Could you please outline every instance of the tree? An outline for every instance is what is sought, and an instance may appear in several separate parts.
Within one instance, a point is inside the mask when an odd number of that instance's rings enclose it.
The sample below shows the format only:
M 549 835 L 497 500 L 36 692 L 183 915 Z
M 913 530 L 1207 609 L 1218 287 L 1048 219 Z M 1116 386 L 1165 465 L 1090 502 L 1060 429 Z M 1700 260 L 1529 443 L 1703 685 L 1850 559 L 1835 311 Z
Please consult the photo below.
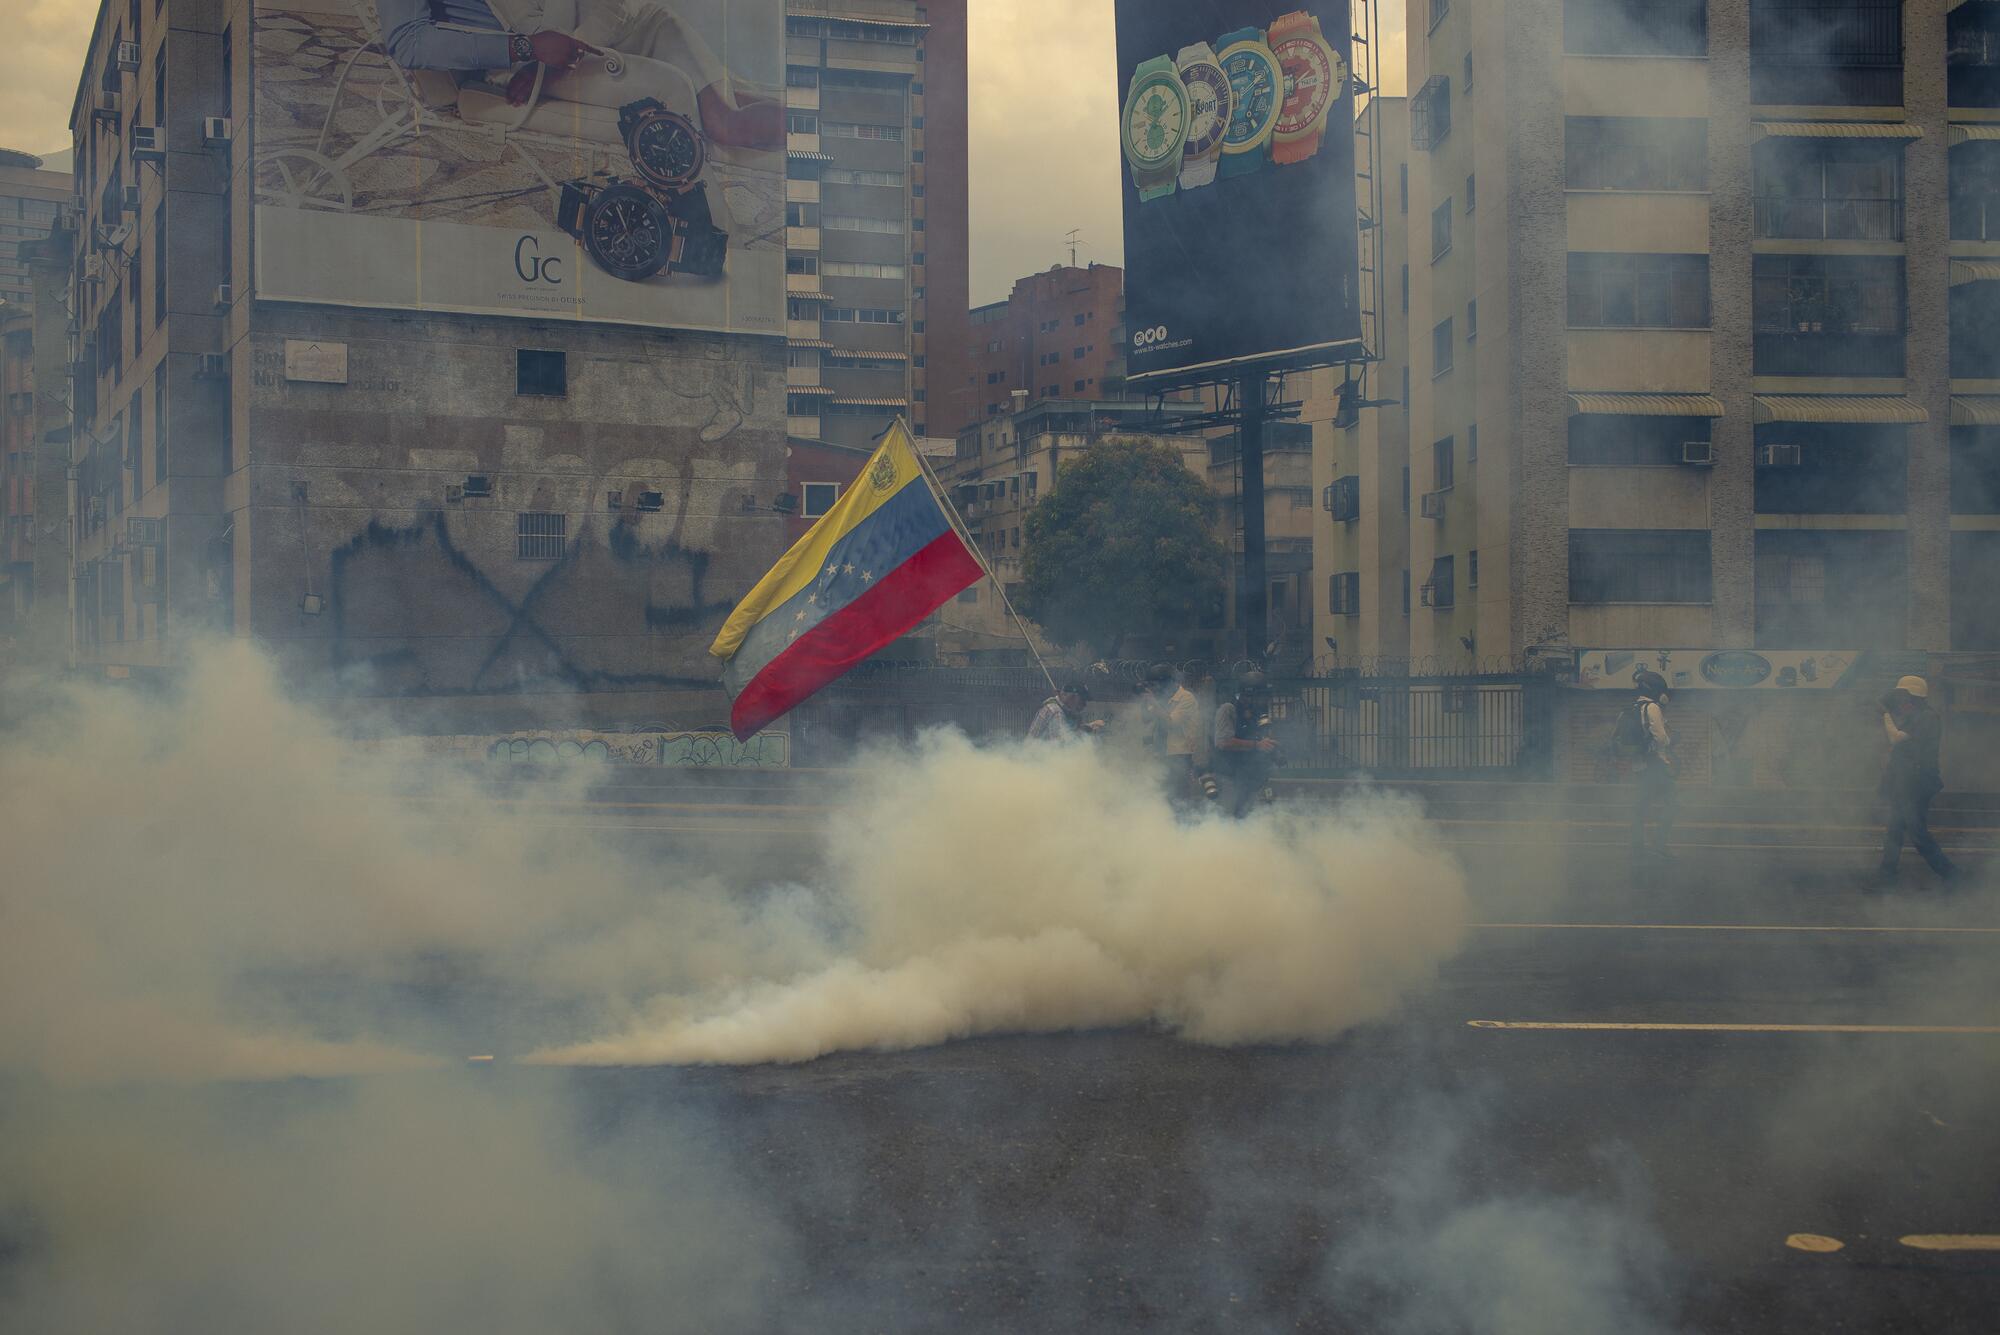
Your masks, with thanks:
M 1217 499 L 1174 448 L 1140 437 L 1109 437 L 1061 464 L 1053 491 L 1030 510 L 1026 518 L 1020 610 L 1060 643 L 1084 645 L 1107 654 L 1126 636 L 1171 634 L 1193 629 L 1221 612 L 1228 556 L 1216 535 Z

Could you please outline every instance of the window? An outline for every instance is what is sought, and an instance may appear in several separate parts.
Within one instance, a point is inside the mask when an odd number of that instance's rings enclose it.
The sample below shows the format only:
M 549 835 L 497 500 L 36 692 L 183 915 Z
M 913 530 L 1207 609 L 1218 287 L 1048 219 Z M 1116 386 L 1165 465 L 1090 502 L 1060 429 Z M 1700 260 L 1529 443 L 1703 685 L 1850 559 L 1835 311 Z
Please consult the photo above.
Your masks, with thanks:
M 1433 378 L 1451 371 L 1453 364 L 1453 320 L 1447 318 L 1434 327 L 1432 342 L 1432 372 Z
M 1403 264 L 1400 269 L 1400 308 L 1402 313 L 1407 315 L 1409 311 L 1410 293 L 1410 272 L 1408 264 Z
M 870 278 L 885 279 L 903 279 L 906 274 L 906 266 L 898 264 L 828 260 L 824 264 L 821 271 L 828 277 Z
M 828 120 L 821 123 L 821 134 L 827 137 L 902 142 L 904 138 L 903 128 L 898 125 L 845 122 Z
M 1707 417 L 1633 416 L 1612 414 L 1574 413 L 1568 417 L 1568 462 L 1573 466 L 1680 466 L 1688 443 L 1710 444 L 1713 422 Z
M 221 62 L 222 114 L 226 119 L 234 116 L 233 96 L 234 91 L 233 68 L 233 25 L 224 28 L 221 38 Z
M 1448 13 L 1450 8 L 1450 0 L 1428 0 L 1428 27 L 1434 29 Z
M 1479 554 L 1477 549 L 1473 549 L 1468 552 L 1467 584 L 1469 588 L 1477 589 L 1479 581 Z
M 1772 423 L 1755 426 L 1754 510 L 1759 513 L 1798 514 L 1902 514 L 1906 508 L 1908 465 L 1907 428 L 1900 425 Z
M 2000 378 L 2000 281 L 1985 280 L 1954 284 L 1948 291 L 1949 375 L 1962 378 Z
M 839 494 L 839 484 L 830 482 L 803 482 L 800 515 L 809 519 L 818 518 L 824 515 L 834 506 Z
M 926 253 L 923 251 L 915 251 L 911 253 L 910 261 L 913 266 L 922 267 L 926 262 Z
M 1076 380 L 1073 385 L 1073 392 L 1082 393 L 1086 388 L 1086 380 Z
M 1410 369 L 1406 364 L 1401 370 L 1401 389 L 1400 404 L 1406 408 L 1409 406 L 1411 400 L 1410 387 Z
M 791 134 L 811 134 L 819 132 L 818 118 L 815 113 L 804 111 L 788 111 L 787 116 L 787 132 Z
M 153 474 L 154 484 L 157 485 L 166 479 L 168 471 L 168 431 L 167 380 L 164 363 L 155 374 L 153 401 L 154 442 Z
M 805 67 L 787 66 L 786 82 L 788 87 L 807 89 L 819 88 L 819 73 L 816 69 Z
M 1947 15 L 1947 103 L 1953 107 L 2000 107 L 2000 10 L 1990 4 L 1957 4 Z
M 1421 591 L 1423 605 L 1435 609 L 1449 609 L 1455 605 L 1454 556 L 1440 556 L 1434 558 L 1429 576 Z
M 819 258 L 814 255 L 788 254 L 786 258 L 786 273 L 794 275 L 813 275 L 819 273 Z
M 1469 423 L 1466 429 L 1467 443 L 1466 460 L 1469 464 L 1476 463 L 1478 458 L 1478 425 Z
M 1323 497 L 1323 506 L 1334 521 L 1340 523 L 1351 522 L 1359 518 L 1360 502 L 1359 477 L 1351 474 L 1337 478 L 1326 487 Z
M 1603 55 L 1703 56 L 1708 52 L 1707 23 L 1707 0 L 1564 0 L 1564 51 L 1570 54 Z
M 848 231 L 895 235 L 903 235 L 905 230 L 903 221 L 899 218 L 880 218 L 841 214 L 825 214 L 821 225 L 828 231 Z
M 1573 252 L 1568 255 L 1568 322 L 1570 328 L 1707 328 L 1709 324 L 1709 261 L 1707 255 L 1681 255 Z
M 1329 576 L 1329 611 L 1334 615 L 1355 616 L 1360 614 L 1360 573 L 1355 571 L 1335 573 Z
M 894 188 L 903 188 L 906 176 L 900 171 L 878 170 L 863 170 L 827 167 L 818 175 L 824 184 Z
M 1469 50 L 1463 57 L 1462 70 L 1461 91 L 1467 93 L 1472 91 L 1473 83 L 1474 57 Z
M 1434 262 L 1450 250 L 1452 243 L 1453 208 L 1451 199 L 1447 198 L 1433 210 L 1431 218 L 1431 254 Z
M 1401 468 L 1401 511 L 1406 517 L 1410 509 L 1411 490 L 1410 481 L 1410 468 L 1406 465 Z
M 153 65 L 152 112 L 153 124 L 165 135 L 167 131 L 166 104 L 167 74 L 166 64 L 167 40 L 164 36 L 156 52 Z
M 1751 98 L 1756 103 L 1787 105 L 1898 105 L 1902 100 L 1902 0 L 1751 0 L 1750 11 Z
M 1898 241 L 1903 237 L 1903 146 L 1899 141 L 1881 142 L 1802 139 L 1779 136 L 1760 144 L 1754 153 L 1754 234 L 1757 238 Z
M 1706 604 L 1712 600 L 1711 542 L 1708 530 L 1650 530 L 1571 529 L 1569 541 L 1570 595 L 1571 603 L 1663 603 Z
M 566 515 L 561 513 L 541 512 L 522 512 L 517 514 L 517 560 L 562 560 L 566 548 Z
M 1411 572 L 1406 568 L 1401 571 L 1401 608 L 1403 615 L 1407 617 L 1410 613 L 1411 607 Z
M 1433 443 L 1433 490 L 1440 491 L 1451 489 L 1454 485 L 1455 442 L 1453 437 L 1448 436 Z
M 1477 303 L 1476 299 L 1467 302 L 1467 328 L 1466 337 L 1468 341 L 1477 337 Z
M 2000 142 L 1967 142 L 1949 150 L 1949 188 L 1950 234 L 1952 240 L 2000 241 Z
M 905 323 L 905 313 L 900 310 L 881 308 L 853 308 L 829 306 L 822 315 L 823 322 L 899 325 Z
M 1086 354 L 1086 349 L 1080 346 L 1074 348 L 1072 352 L 1072 360 L 1082 360 Z
M 979 599 L 979 584 L 975 583 L 960 592 L 957 596 L 956 601 L 962 604 L 976 604 Z
M 1707 120 L 1691 118 L 1597 117 L 1571 116 L 1565 122 L 1566 185 L 1571 190 L 1698 191 L 1708 189 Z
M 1449 136 L 1451 125 L 1450 85 L 1448 76 L 1437 75 L 1428 80 L 1409 103 L 1411 147 L 1420 151 L 1428 151 L 1438 146 Z
M 1758 254 L 1752 257 L 1754 370 L 1756 374 L 1849 375 L 1898 375 L 1903 374 L 1905 311 L 1903 259 L 1896 257 L 1865 257 Z
M 1908 535 L 1903 532 L 1787 530 L 1758 530 L 1754 536 L 1755 642 L 1759 648 L 1805 648 L 1837 641 L 1863 649 L 1903 648 L 1906 631 Z
M 1407 163 L 1400 163 L 1398 167 L 1399 177 L 1399 211 L 1404 214 L 1408 214 L 1409 206 L 1409 169 Z
M 1963 426 L 1952 426 L 1950 430 L 1950 485 L 1951 511 L 1955 514 L 2000 514 L 2000 428 Z M 2000 579 L 1991 586 L 1996 597 L 2000 597 Z
M 787 225 L 793 227 L 811 227 L 820 225 L 820 205 L 811 203 L 788 203 L 786 207 L 787 211 Z
M 1476 174 L 1468 173 L 1465 178 L 1464 193 L 1464 212 L 1469 215 L 1474 212 L 1476 204 Z
M 517 395 L 563 397 L 567 392 L 565 352 L 558 350 L 537 350 L 523 349 L 517 351 Z

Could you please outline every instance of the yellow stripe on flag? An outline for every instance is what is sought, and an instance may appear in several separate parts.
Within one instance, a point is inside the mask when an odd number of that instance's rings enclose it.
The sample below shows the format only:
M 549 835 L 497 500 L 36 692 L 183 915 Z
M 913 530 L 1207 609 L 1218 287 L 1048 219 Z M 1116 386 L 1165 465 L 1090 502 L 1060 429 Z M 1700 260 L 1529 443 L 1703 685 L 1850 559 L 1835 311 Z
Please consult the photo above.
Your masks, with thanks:
M 753 626 L 817 580 L 831 548 L 905 486 L 919 482 L 922 470 L 910 435 L 900 419 L 890 427 L 881 444 L 834 506 L 788 551 L 739 603 L 710 647 L 710 655 L 727 660 L 735 655 Z

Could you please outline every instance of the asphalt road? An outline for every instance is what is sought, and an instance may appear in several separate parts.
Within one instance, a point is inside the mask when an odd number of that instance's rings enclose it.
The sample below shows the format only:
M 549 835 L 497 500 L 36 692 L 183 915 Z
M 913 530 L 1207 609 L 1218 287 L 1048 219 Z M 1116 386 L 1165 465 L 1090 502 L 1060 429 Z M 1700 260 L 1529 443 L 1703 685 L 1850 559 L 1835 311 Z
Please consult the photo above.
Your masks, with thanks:
M 1868 835 L 1789 848 L 1693 847 L 1673 866 L 1636 878 L 1615 846 L 1558 847 L 1531 832 L 1462 827 L 1449 833 L 1477 874 L 1480 926 L 1426 994 L 1398 1017 L 1323 1045 L 1218 1050 L 1143 1031 L 995 1037 L 908 1053 L 842 1055 L 791 1068 L 584 1071 L 564 1074 L 607 1119 L 696 1116 L 721 1128 L 725 1159 L 796 1245 L 773 1295 L 782 1326 L 809 1331 L 1247 1330 L 1557 1332 L 1966 1332 L 2000 1324 L 2000 892 L 1929 890 L 1912 855 L 1907 889 L 1884 897 L 1860 892 Z M 730 817 L 781 830 L 788 816 Z

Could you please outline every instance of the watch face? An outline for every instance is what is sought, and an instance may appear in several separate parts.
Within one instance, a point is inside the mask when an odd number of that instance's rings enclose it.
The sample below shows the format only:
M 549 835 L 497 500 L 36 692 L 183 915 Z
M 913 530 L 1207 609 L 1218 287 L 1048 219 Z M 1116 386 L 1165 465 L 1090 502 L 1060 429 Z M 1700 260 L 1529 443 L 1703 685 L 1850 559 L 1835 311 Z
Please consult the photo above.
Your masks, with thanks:
M 1301 37 L 1281 42 L 1273 50 L 1281 69 L 1283 81 L 1283 100 L 1275 131 L 1281 134 L 1290 134 L 1308 128 L 1317 122 L 1334 96 L 1340 77 L 1338 57 L 1322 42 L 1313 38 Z
M 1123 129 L 1127 152 L 1133 161 L 1143 167 L 1153 167 L 1179 160 L 1188 131 L 1188 100 L 1176 74 L 1155 71 L 1136 83 L 1128 100 Z
M 1221 65 L 1229 81 L 1233 98 L 1231 114 L 1225 138 L 1225 149 L 1254 147 L 1267 137 L 1276 118 L 1281 91 L 1280 74 L 1268 48 L 1262 45 L 1245 43 L 1234 47 L 1222 57 Z
M 1180 70 L 1189 100 L 1188 131 L 1185 154 L 1195 158 L 1212 150 L 1220 143 L 1227 129 L 1232 101 L 1230 83 L 1218 65 L 1204 60 L 1193 62 Z

